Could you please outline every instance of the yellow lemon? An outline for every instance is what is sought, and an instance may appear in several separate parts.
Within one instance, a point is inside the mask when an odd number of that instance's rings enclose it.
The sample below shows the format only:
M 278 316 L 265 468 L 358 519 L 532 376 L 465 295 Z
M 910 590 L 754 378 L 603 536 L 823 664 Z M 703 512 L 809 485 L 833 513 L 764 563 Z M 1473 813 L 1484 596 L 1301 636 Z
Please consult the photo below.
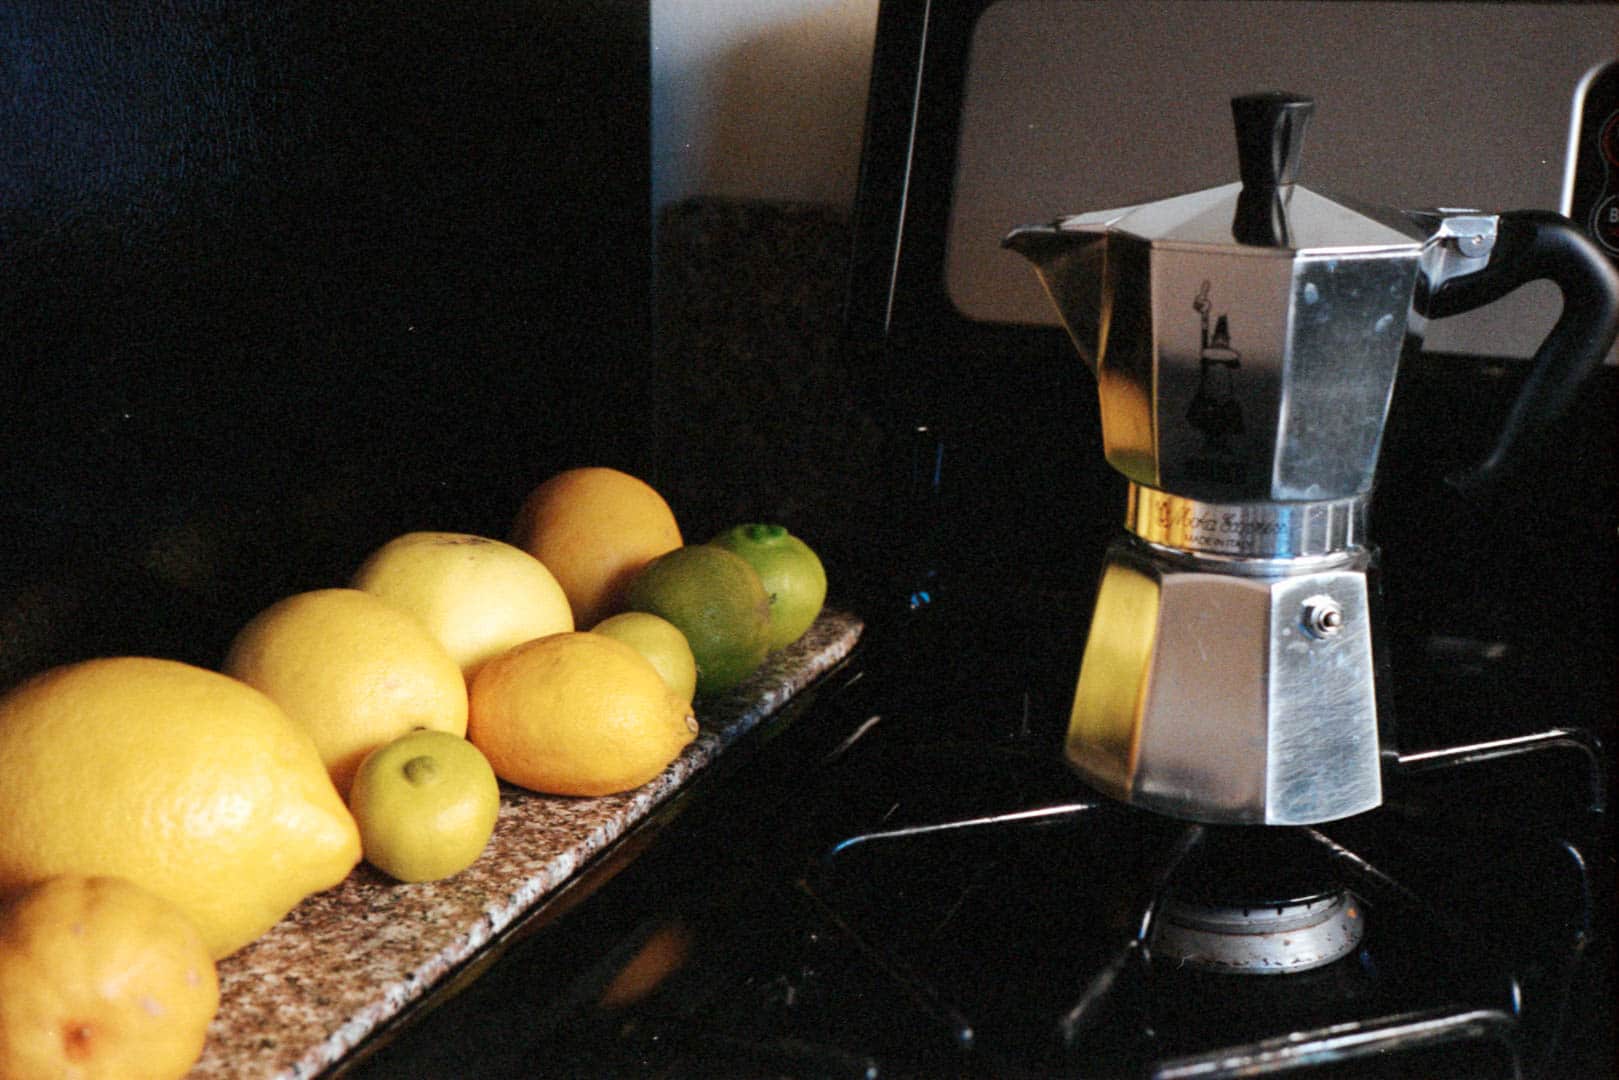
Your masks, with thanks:
M 295 594 L 273 604 L 244 625 L 233 640 L 222 670 L 267 694 L 310 733 L 339 793 L 346 797 L 359 762 L 372 750 L 416 727 L 465 734 L 468 696 L 461 670 L 445 649 L 412 614 L 362 590 L 333 588 Z
M 749 562 L 759 574 L 769 600 L 771 630 L 770 649 L 778 650 L 797 641 L 812 625 L 823 607 L 827 590 L 827 577 L 821 560 L 811 548 L 781 525 L 752 523 L 735 526 L 709 542 L 735 552 Z
M 464 738 L 441 731 L 423 730 L 408 733 L 369 753 L 360 765 L 350 792 L 349 805 L 359 826 L 365 859 L 400 882 L 425 882 L 450 877 L 471 865 L 483 850 L 493 832 L 499 809 L 499 781 L 481 752 Z
M 0 913 L 0 1078 L 71 1077 L 81 1080 L 178 1080 L 199 1058 L 220 998 L 215 965 L 199 932 L 174 905 L 122 878 L 68 875 L 49 878 L 28 889 Z
M 632 578 L 652 559 L 683 544 L 676 518 L 661 495 L 643 480 L 612 468 L 584 467 L 559 472 L 534 489 L 521 506 L 513 528 L 513 543 L 539 559 L 555 576 L 568 596 L 576 627 L 587 628 L 624 609 L 624 592 Z
M 483 752 L 500 778 L 535 791 L 564 795 L 604 795 L 637 787 L 661 773 L 695 737 L 699 728 L 689 704 L 669 689 L 652 665 L 631 646 L 601 634 L 575 632 L 545 637 L 520 645 L 483 665 L 472 683 L 468 737 Z
M 439 639 L 469 681 L 480 663 L 527 640 L 576 628 L 568 599 L 553 574 L 537 558 L 511 544 L 475 535 L 445 532 L 413 532 L 392 539 L 366 558 L 350 582 L 353 587 L 370 592 L 414 614 Z
M 695 693 L 696 675 L 695 658 L 684 634 L 670 622 L 658 616 L 644 612 L 623 612 L 605 620 L 591 628 L 591 632 L 604 634 L 630 645 L 651 662 L 670 689 L 684 700 L 691 701 Z
M 214 958 L 227 955 L 259 936 L 306 896 L 338 884 L 361 858 L 358 833 L 309 736 L 264 694 L 221 674 L 169 660 L 118 656 L 68 665 L 39 674 L 0 698 L 0 893 L 62 873 L 122 876 L 177 905 L 197 927 Z
M 632 582 L 626 598 L 631 609 L 656 614 L 677 626 L 688 640 L 697 664 L 696 692 L 700 695 L 719 694 L 736 686 L 756 670 L 769 652 L 771 623 L 768 597 L 758 574 L 746 560 L 732 551 L 712 545 L 691 545 L 668 553 L 651 562 Z

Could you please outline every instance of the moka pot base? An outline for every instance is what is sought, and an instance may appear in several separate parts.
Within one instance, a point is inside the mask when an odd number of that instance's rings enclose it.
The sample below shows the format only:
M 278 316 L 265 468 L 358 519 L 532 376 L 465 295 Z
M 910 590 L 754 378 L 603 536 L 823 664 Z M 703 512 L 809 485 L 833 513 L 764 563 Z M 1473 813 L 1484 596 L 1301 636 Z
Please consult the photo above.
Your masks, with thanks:
M 1375 808 L 1382 798 L 1370 604 L 1376 552 L 1365 540 L 1365 499 L 1301 503 L 1208 504 L 1132 485 L 1126 531 L 1107 550 L 1064 747 L 1068 762 L 1093 786 L 1126 803 L 1178 818 L 1222 824 L 1302 825 L 1334 820 Z

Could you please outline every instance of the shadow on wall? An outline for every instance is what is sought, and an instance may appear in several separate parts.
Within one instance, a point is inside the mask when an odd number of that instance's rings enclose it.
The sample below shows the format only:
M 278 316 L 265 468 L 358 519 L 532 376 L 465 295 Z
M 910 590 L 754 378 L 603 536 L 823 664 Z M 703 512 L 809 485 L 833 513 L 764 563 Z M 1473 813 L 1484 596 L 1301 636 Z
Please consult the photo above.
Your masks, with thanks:
M 864 383 L 872 373 L 858 369 L 841 346 L 843 288 L 847 269 L 849 236 L 846 212 L 821 205 L 691 198 L 669 206 L 660 214 L 658 290 L 660 487 L 674 509 L 687 542 L 703 542 L 733 524 L 754 521 L 781 523 L 816 549 L 827 566 L 832 602 L 848 604 L 871 588 L 871 575 L 882 572 L 882 529 L 892 521 L 892 481 L 885 468 L 885 436 Z
M 772 521 L 786 525 L 823 555 L 836 599 L 850 600 L 874 546 L 873 532 L 888 494 L 880 466 L 883 438 L 859 380 L 841 349 L 843 291 L 848 270 L 849 224 L 859 166 L 877 4 L 874 0 L 796 0 L 794 15 L 771 22 L 768 14 L 749 9 L 755 24 L 722 39 L 704 27 L 654 25 L 660 59 L 655 60 L 654 196 L 657 203 L 658 483 L 675 510 L 687 542 L 699 542 L 740 521 Z
M 672 70 L 658 73 L 653 95 L 660 133 L 655 134 L 655 197 L 666 202 L 694 195 L 852 205 L 858 169 L 877 8 L 875 0 L 824 0 L 811 11 L 779 22 L 762 22 L 721 43 L 715 52 L 670 60 Z M 669 35 L 677 38 L 684 27 L 669 27 Z M 680 42 L 668 47 L 678 54 Z

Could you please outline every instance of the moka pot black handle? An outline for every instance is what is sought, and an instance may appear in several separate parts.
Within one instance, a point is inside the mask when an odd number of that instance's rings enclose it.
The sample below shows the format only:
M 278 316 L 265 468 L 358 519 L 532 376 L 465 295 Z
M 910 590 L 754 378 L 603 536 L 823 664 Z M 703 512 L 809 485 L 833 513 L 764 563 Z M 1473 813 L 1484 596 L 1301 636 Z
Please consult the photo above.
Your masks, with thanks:
M 1569 406 L 1582 384 L 1599 367 L 1619 333 L 1619 273 L 1602 251 L 1565 217 L 1551 212 L 1527 210 L 1499 214 L 1495 246 L 1486 265 L 1476 272 L 1447 280 L 1420 305 L 1423 315 L 1439 319 L 1484 306 L 1534 280 L 1550 280 L 1563 294 L 1563 311 L 1534 355 L 1527 377 L 1489 451 L 1482 461 L 1446 476 L 1447 482 L 1465 494 L 1483 489 L 1510 463 L 1515 445 L 1525 436 L 1554 422 Z

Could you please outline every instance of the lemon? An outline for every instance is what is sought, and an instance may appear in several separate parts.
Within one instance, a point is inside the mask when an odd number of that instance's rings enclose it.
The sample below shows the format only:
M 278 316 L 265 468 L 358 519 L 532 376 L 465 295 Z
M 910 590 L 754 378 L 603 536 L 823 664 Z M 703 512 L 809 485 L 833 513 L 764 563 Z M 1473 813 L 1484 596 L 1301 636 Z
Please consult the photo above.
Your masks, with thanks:
M 482 753 L 465 738 L 442 731 L 422 730 L 407 734 L 369 753 L 358 768 L 348 801 L 360 829 L 364 858 L 382 871 L 403 882 L 425 882 L 449 877 L 470 866 L 484 849 L 493 831 L 499 809 L 499 790 L 496 776 Z
M 609 467 L 584 467 L 559 472 L 535 488 L 524 500 L 513 525 L 513 543 L 539 559 L 557 578 L 569 599 L 576 627 L 585 629 L 624 609 L 624 591 L 630 580 L 652 559 L 683 544 L 675 516 L 661 495 L 642 479 Z
M 413 532 L 392 539 L 368 556 L 350 581 L 352 587 L 372 593 L 414 614 L 447 650 L 469 680 L 479 664 L 523 641 L 576 628 L 568 599 L 553 574 L 537 558 L 510 544 L 476 535 L 446 532 Z
M 219 1004 L 216 968 L 200 933 L 174 905 L 122 878 L 63 875 L 46 879 L 21 894 L 0 914 L 0 1078 L 71 1077 L 87 1080 L 174 1080 L 185 1075 L 201 1054 L 209 1024 Z
M 222 670 L 267 694 L 310 733 L 339 793 L 345 797 L 361 760 L 369 751 L 417 727 L 465 734 L 467 718 L 466 684 L 459 667 L 440 643 L 413 615 L 361 589 L 333 588 L 295 594 L 270 605 L 241 628 L 231 645 Z
M 696 666 L 692 651 L 683 633 L 670 622 L 647 612 L 623 612 L 598 623 L 591 631 L 609 636 L 630 645 L 648 659 L 672 691 L 684 700 L 691 701 L 695 694 Z
M 781 525 L 752 523 L 739 525 L 721 534 L 710 542 L 735 552 L 749 562 L 759 574 L 769 599 L 771 630 L 770 648 L 777 651 L 798 640 L 814 622 L 823 607 L 827 590 L 827 577 L 821 560 L 809 546 Z
M 544 637 L 521 645 L 484 664 L 472 682 L 468 737 L 485 754 L 499 778 L 535 791 L 563 795 L 605 795 L 638 787 L 658 775 L 695 737 L 699 729 L 689 704 L 669 689 L 653 666 L 630 645 L 598 633 L 575 632 Z
M 122 876 L 177 905 L 198 928 L 212 956 L 223 957 L 258 937 L 304 897 L 338 884 L 360 859 L 359 836 L 352 818 L 336 792 L 310 737 L 265 695 L 219 673 L 168 660 L 118 656 L 68 665 L 39 674 L 0 698 L 0 893 L 59 874 Z
M 691 545 L 674 550 L 653 561 L 632 581 L 627 597 L 630 609 L 655 614 L 674 624 L 685 636 L 693 653 L 697 669 L 696 690 L 699 696 L 717 694 L 733 688 L 757 669 L 770 647 L 770 618 L 768 597 L 758 574 L 745 559 L 731 551 L 712 545 Z

